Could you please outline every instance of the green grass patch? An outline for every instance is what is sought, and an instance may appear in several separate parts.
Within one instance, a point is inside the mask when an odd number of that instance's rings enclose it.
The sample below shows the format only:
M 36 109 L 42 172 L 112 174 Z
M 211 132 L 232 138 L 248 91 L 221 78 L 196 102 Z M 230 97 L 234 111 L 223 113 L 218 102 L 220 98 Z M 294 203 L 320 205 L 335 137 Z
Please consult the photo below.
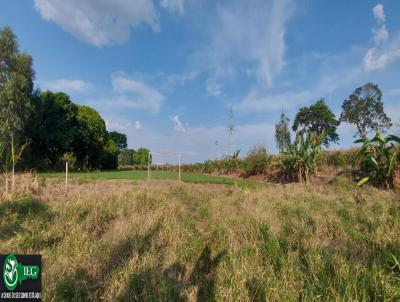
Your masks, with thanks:
M 70 172 L 68 177 L 82 180 L 122 179 L 133 180 L 144 180 L 148 178 L 147 171 L 141 170 L 128 170 L 120 171 L 116 170 L 116 171 L 86 172 Z M 190 183 L 207 183 L 214 184 L 237 185 L 243 187 L 250 187 L 250 188 L 261 185 L 262 183 L 249 180 L 236 179 L 212 175 L 190 172 L 183 172 L 181 175 L 182 181 Z M 151 179 L 172 180 L 178 180 L 178 172 L 162 171 L 151 171 Z M 40 173 L 40 176 L 45 177 L 50 177 L 65 178 L 65 172 L 47 172 L 45 173 Z

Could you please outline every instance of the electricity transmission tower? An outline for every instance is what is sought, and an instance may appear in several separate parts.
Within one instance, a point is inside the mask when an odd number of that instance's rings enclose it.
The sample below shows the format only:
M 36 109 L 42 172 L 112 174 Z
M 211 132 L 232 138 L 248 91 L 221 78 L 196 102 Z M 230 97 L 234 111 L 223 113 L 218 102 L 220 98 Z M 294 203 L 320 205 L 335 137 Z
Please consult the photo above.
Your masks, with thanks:
M 228 130 L 227 152 L 227 156 L 232 156 L 234 155 L 236 151 L 236 147 L 234 137 L 235 126 L 234 113 L 232 106 L 230 108 L 228 126 L 227 128 Z

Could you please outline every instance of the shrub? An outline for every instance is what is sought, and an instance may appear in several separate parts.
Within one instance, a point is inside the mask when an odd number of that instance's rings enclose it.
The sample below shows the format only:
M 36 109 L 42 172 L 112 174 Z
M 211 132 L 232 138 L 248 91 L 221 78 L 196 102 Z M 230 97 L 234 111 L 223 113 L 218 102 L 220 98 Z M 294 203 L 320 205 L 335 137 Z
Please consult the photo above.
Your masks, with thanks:
M 356 148 L 350 148 L 352 149 L 344 150 L 322 151 L 320 158 L 320 161 L 322 165 L 332 166 L 337 167 L 348 168 L 350 167 L 354 169 L 359 167 L 358 149 Z
M 244 176 L 248 177 L 248 176 L 266 173 L 270 165 L 272 158 L 272 156 L 268 154 L 266 148 L 263 146 L 256 146 L 251 149 L 248 153 L 242 164 L 244 172 Z

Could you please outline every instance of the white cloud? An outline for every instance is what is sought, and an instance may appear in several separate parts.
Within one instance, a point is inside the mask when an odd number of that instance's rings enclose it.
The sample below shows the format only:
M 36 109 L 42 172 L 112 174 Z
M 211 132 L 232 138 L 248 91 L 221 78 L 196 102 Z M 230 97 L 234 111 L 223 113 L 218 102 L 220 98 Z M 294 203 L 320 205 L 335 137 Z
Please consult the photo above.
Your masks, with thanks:
M 142 128 L 142 126 L 139 120 L 138 119 L 135 123 L 135 129 L 137 130 L 141 130 Z
M 162 7 L 169 10 L 173 12 L 175 12 L 175 11 L 181 14 L 185 13 L 184 12 L 184 0 L 161 0 L 160 4 L 161 6 Z
M 286 48 L 285 43 L 285 34 L 286 24 L 293 11 L 294 3 L 290 0 L 280 0 L 266 1 L 262 0 L 246 1 L 237 1 L 225 2 L 223 6 L 217 4 L 217 14 L 213 23 L 212 21 L 209 30 L 210 33 L 209 40 L 204 43 L 205 47 L 201 49 L 191 59 L 203 68 L 214 70 L 222 78 L 232 75 L 231 68 L 235 72 L 241 71 L 238 66 L 250 65 L 260 83 L 264 86 L 271 86 L 275 75 L 281 71 L 285 63 L 284 58 Z
M 377 21 L 382 23 L 385 22 L 386 18 L 385 14 L 384 13 L 384 8 L 382 4 L 378 4 L 374 7 L 373 8 L 373 14 L 375 18 Z
M 110 44 L 118 44 L 126 42 L 129 38 L 130 34 L 130 27 L 142 24 L 148 24 L 155 31 L 160 31 L 159 18 L 154 6 L 152 0 L 113 0 L 115 1 L 104 0 L 35 0 L 35 6 L 43 18 L 48 21 L 52 21 L 74 36 L 85 42 L 98 46 Z
M 372 38 L 374 45 L 368 49 L 363 59 L 363 62 L 365 70 L 368 71 L 376 70 L 385 68 L 389 64 L 395 61 L 400 58 L 400 35 L 395 36 L 390 42 L 389 37 L 389 33 L 386 28 L 386 24 L 385 23 L 386 17 L 384 13 L 384 8 L 382 4 L 377 4 L 373 9 L 373 13 L 376 20 L 376 24 L 371 32 Z
M 57 79 L 59 80 L 51 81 L 46 81 L 42 83 L 42 89 L 46 90 L 59 91 L 70 93 L 78 92 L 79 93 L 87 92 L 89 90 L 93 87 L 93 85 L 87 82 L 81 80 L 73 79 Z
M 179 118 L 178 115 L 175 115 L 175 116 L 171 118 L 172 123 L 173 121 L 174 126 L 174 130 L 180 132 L 185 132 L 186 130 Z
M 377 28 L 373 29 L 372 32 L 373 42 L 374 40 L 375 45 L 380 45 L 384 43 L 388 40 L 389 34 L 386 28 L 386 26 L 387 25 L 383 24 Z
M 131 126 L 131 124 L 129 122 L 125 123 L 119 121 L 115 121 L 105 120 L 106 126 L 108 130 L 112 129 L 113 130 L 118 130 L 122 131 L 127 129 L 127 128 Z
M 112 86 L 114 92 L 118 93 L 118 96 L 113 98 L 113 104 L 123 107 L 134 108 L 149 108 L 154 111 L 158 112 L 165 98 L 162 94 L 160 94 L 157 90 L 153 88 L 148 86 L 140 80 L 135 79 L 127 77 L 122 74 L 118 74 L 112 77 Z
M 384 8 L 382 4 L 377 4 L 373 9 L 373 14 L 376 20 L 376 24 L 371 33 L 372 34 L 372 38 L 376 46 L 377 45 L 378 46 L 383 44 L 388 40 L 389 34 L 386 28 L 386 24 L 385 23 L 386 17 L 384 13 Z
M 364 66 L 367 71 L 377 70 L 385 68 L 389 64 L 394 62 L 400 58 L 400 35 L 399 35 L 383 48 L 371 47 L 367 52 L 364 58 Z
M 312 94 L 307 90 L 296 92 L 289 92 L 277 94 L 263 95 L 256 90 L 252 90 L 235 108 L 239 111 L 250 112 L 271 111 L 275 111 L 282 110 L 282 108 L 288 109 L 298 105 L 306 103 L 311 101 Z

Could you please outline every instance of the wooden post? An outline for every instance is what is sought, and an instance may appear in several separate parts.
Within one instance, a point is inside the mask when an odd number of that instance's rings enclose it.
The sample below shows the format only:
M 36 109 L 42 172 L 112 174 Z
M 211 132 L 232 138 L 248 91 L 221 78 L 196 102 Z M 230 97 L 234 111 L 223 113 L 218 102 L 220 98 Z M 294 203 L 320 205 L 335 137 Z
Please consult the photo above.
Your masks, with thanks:
M 178 154 L 178 162 L 179 168 L 178 166 L 179 172 L 179 180 L 181 180 L 181 160 L 180 151 Z
M 151 152 L 149 152 L 148 159 L 148 181 L 150 178 L 150 156 Z
M 67 196 L 68 186 L 68 162 L 66 162 L 65 165 L 65 169 L 66 173 L 65 178 L 65 193 Z

